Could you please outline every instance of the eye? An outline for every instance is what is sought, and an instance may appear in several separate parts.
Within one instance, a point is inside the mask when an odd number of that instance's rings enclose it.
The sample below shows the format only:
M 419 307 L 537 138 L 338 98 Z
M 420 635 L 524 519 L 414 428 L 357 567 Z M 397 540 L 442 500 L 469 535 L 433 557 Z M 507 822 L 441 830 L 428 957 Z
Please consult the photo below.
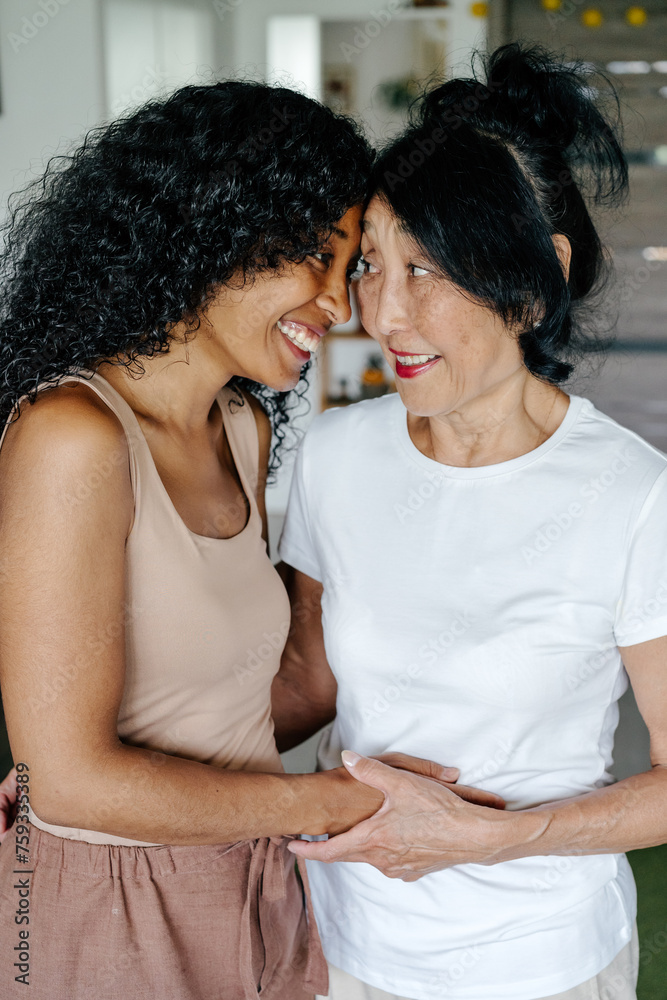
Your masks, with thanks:
M 419 277 L 430 274 L 430 271 L 418 265 L 411 264 L 407 266 L 411 269 L 413 277 Z
M 361 276 L 371 274 L 378 273 L 378 268 L 362 256 L 359 260 L 357 267 L 357 271 Z
M 329 267 L 334 257 L 333 253 L 326 251 L 320 251 L 313 254 L 312 256 L 319 261 L 323 263 L 327 267 Z

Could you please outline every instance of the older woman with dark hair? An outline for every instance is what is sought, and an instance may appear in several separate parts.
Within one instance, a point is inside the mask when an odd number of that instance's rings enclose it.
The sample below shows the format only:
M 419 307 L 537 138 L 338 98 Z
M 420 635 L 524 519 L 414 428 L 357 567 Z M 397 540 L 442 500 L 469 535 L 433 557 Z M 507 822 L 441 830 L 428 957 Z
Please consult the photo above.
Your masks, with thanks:
M 344 762 L 353 775 L 386 794 L 382 809 L 352 830 L 322 843 L 293 842 L 289 850 L 306 857 L 335 1000 L 366 998 L 477 1000 L 634 998 L 637 969 L 635 886 L 624 852 L 667 841 L 667 600 L 667 458 L 563 386 L 585 341 L 582 308 L 600 286 L 604 255 L 583 194 L 598 202 L 623 196 L 628 172 L 614 130 L 596 106 L 590 80 L 541 51 L 511 45 L 490 56 L 484 77 L 447 82 L 424 97 L 410 126 L 376 160 L 362 237 L 363 271 L 359 287 L 362 320 L 395 372 L 398 394 L 325 413 L 313 423 L 300 452 L 280 554 L 291 569 L 294 602 L 321 602 L 323 616 L 294 632 L 273 690 L 278 743 L 285 748 L 337 715 L 319 753 L 323 769 Z M 619 700 L 629 676 L 651 736 L 652 770 L 615 783 L 610 772 Z M 461 767 L 461 777 L 505 797 L 505 812 L 463 801 L 420 776 L 396 773 L 369 756 L 397 749 Z

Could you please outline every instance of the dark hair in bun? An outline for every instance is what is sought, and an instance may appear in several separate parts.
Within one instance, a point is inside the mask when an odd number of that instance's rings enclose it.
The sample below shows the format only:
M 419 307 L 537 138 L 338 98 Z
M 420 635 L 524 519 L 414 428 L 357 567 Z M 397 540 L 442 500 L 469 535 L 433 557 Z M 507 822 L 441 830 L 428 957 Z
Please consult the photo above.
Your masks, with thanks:
M 583 196 L 595 203 L 619 202 L 627 192 L 627 166 L 618 138 L 618 102 L 612 88 L 615 113 L 612 120 L 596 104 L 596 95 L 580 64 L 565 63 L 543 49 L 511 43 L 481 59 L 484 71 L 477 79 L 454 79 L 432 90 L 416 103 L 409 127 L 386 147 L 373 168 L 372 189 L 385 200 L 406 232 L 411 235 L 441 274 L 496 312 L 507 324 L 517 324 L 526 367 L 532 374 L 555 385 L 566 380 L 573 370 L 572 357 L 590 345 L 573 315 L 577 306 L 598 286 L 605 271 L 606 258 Z M 572 247 L 569 281 L 565 279 L 552 239 L 553 234 L 566 235 Z

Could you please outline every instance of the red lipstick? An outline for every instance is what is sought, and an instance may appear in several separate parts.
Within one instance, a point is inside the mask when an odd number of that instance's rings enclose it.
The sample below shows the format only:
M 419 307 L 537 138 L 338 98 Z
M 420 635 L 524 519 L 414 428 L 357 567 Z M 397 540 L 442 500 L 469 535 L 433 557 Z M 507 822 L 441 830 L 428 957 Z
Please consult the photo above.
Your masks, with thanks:
M 428 361 L 421 364 L 414 365 L 405 365 L 400 360 L 401 357 L 411 356 L 406 352 L 398 352 L 390 348 L 389 349 L 396 357 L 396 375 L 401 378 L 413 378 L 430 369 L 439 362 L 441 356 L 437 356 Z M 410 353 L 414 354 L 423 353 L 415 351 Z

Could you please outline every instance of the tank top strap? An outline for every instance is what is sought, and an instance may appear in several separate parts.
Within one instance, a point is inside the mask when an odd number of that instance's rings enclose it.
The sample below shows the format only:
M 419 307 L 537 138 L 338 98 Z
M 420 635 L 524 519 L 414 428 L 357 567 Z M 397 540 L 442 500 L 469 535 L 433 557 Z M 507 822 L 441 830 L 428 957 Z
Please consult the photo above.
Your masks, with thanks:
M 225 386 L 217 396 L 222 414 L 223 424 L 239 475 L 251 506 L 255 507 L 259 473 L 259 441 L 256 420 L 245 393 L 241 406 L 236 391 Z
M 101 376 L 91 371 L 78 376 L 73 376 L 78 381 L 88 385 L 107 405 L 119 420 L 124 429 L 127 441 L 130 461 L 130 470 L 132 490 L 135 497 L 135 509 L 137 504 L 140 485 L 139 466 L 139 453 L 142 449 L 147 447 L 143 433 L 132 409 L 127 402 L 117 390 Z
M 120 422 L 124 430 L 128 446 L 130 479 L 134 498 L 134 510 L 132 526 L 136 520 L 140 489 L 140 478 L 138 472 L 138 453 L 145 442 L 138 422 L 130 406 L 124 399 L 105 379 L 93 372 L 82 369 L 80 374 L 70 374 L 61 378 L 58 383 L 44 382 L 37 386 L 37 393 L 54 387 L 75 382 L 87 385 L 109 408 Z M 2 430 L 0 437 L 0 449 L 17 408 L 28 398 L 26 394 L 16 402 Z M 101 470 L 92 470 L 91 477 L 96 474 L 103 475 L 105 471 Z

